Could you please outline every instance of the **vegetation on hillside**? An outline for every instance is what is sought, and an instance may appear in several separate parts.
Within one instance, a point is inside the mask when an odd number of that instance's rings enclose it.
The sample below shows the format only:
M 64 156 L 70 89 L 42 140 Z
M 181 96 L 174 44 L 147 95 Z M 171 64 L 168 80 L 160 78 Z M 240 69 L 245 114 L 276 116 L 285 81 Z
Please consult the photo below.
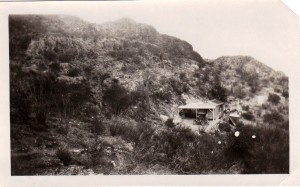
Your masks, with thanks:
M 100 25 L 91 24 L 74 17 L 64 16 L 42 16 L 36 15 L 20 16 L 10 15 L 9 20 L 10 72 L 10 92 L 12 175 L 128 174 L 200 174 L 223 173 L 289 173 L 289 162 L 288 79 L 249 57 L 224 57 L 208 63 L 186 42 L 174 37 L 160 34 L 151 26 L 137 23 L 127 18 Z M 226 102 L 230 96 L 247 101 L 271 88 L 277 93 L 269 92 L 268 98 L 262 105 L 256 106 L 250 104 L 244 107 L 243 122 L 239 123 L 236 130 L 240 132 L 239 138 L 224 124 L 220 126 L 221 131 L 213 135 L 194 132 L 190 129 L 173 122 L 173 105 L 185 104 L 184 95 L 200 99 L 217 99 Z M 159 117 L 162 114 L 171 117 L 165 122 Z

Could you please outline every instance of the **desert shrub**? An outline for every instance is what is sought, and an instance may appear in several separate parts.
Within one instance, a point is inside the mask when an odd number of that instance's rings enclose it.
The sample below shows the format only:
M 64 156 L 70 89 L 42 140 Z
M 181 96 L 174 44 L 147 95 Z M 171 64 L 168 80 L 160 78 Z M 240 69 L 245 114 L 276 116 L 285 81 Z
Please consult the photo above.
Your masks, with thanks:
M 58 57 L 57 53 L 51 50 L 47 50 L 43 52 L 45 53 L 43 54 L 45 59 L 49 60 L 50 61 L 55 61 L 59 58 Z
M 281 86 L 285 86 L 289 84 L 288 83 L 289 80 L 287 76 L 283 76 L 277 79 L 279 83 Z
M 76 67 L 74 67 L 69 70 L 67 75 L 71 77 L 75 77 L 80 75 L 81 73 L 81 72 L 80 68 Z
M 289 92 L 285 90 L 282 92 L 282 96 L 286 98 L 286 99 L 289 98 Z
M 17 112 L 17 116 L 22 123 L 27 123 L 32 115 L 35 114 L 38 123 L 45 124 L 48 111 L 52 109 L 53 105 L 52 99 L 55 97 L 53 93 L 54 88 L 51 86 L 54 82 L 54 75 L 51 73 L 44 74 L 40 73 L 25 72 L 19 69 L 15 69 L 11 71 L 10 89 L 11 89 L 10 95 L 11 99 L 11 106 Z
M 34 152 L 35 153 L 30 153 L 23 155 L 12 155 L 11 160 L 11 175 L 13 176 L 17 175 L 18 176 L 39 175 L 43 174 L 47 172 L 48 173 L 52 169 L 61 167 L 61 163 L 59 159 L 57 159 L 43 155 L 42 153 L 38 153 Z
M 281 91 L 281 89 L 277 87 L 273 89 L 275 90 L 274 91 L 278 93 L 282 92 Z
M 90 101 L 91 99 L 90 94 L 91 96 L 91 88 L 87 81 L 88 80 L 76 81 L 75 83 L 69 84 L 69 80 L 67 79 L 61 81 L 57 83 L 55 83 L 55 86 L 58 98 L 56 100 L 59 111 L 64 115 L 77 115 L 81 113 L 82 113 L 82 106 L 84 106 L 86 102 Z
M 113 166 L 111 162 L 109 161 L 112 159 L 107 156 L 102 155 L 96 152 L 94 152 L 91 157 L 93 170 L 97 173 L 103 173 L 105 175 L 109 175 L 113 169 Z
M 173 121 L 173 118 L 171 118 L 167 119 L 167 121 L 165 123 L 166 126 L 170 128 L 176 127 L 175 126 L 175 125 Z
M 106 90 L 104 92 L 103 96 L 103 100 L 110 106 L 113 113 L 117 115 L 120 115 L 122 111 L 126 110 L 129 106 L 133 104 L 133 101 L 131 96 L 127 89 L 116 83 L 113 84 L 113 85 Z
M 36 109 L 36 118 L 37 122 L 41 125 L 46 125 L 46 123 L 48 115 L 47 106 L 45 105 L 39 105 Z
M 123 49 L 115 51 L 110 52 L 110 55 L 113 57 L 117 58 L 117 60 L 125 60 L 129 58 L 133 58 L 136 54 L 136 52 L 132 49 L 128 48 L 124 48 L 126 49 Z
M 69 133 L 70 129 L 70 125 L 68 124 L 60 124 L 57 129 L 59 133 L 63 135 L 67 135 Z
M 231 130 L 231 128 L 230 124 L 226 123 L 220 123 L 219 126 L 220 131 L 225 132 L 230 132 Z
M 74 50 L 70 49 L 66 49 L 63 53 L 59 53 L 58 58 L 61 62 L 70 62 L 76 58 L 77 54 L 78 53 Z
M 20 119 L 21 123 L 27 124 L 29 122 L 31 111 L 31 102 L 29 98 L 24 97 L 22 98 L 18 97 L 14 102 L 15 102 L 19 105 L 16 105 L 18 113 L 17 111 L 17 115 L 19 119 Z
M 229 159 L 241 160 L 245 166 L 243 173 L 258 173 L 262 174 L 263 173 L 267 174 L 276 173 L 289 173 L 289 137 L 287 131 L 283 131 L 277 128 L 268 128 L 248 126 L 244 126 L 237 129 L 241 134 L 237 137 L 232 134 L 229 138 L 228 142 L 228 146 L 226 147 L 225 156 Z M 255 135 L 255 138 L 251 137 Z
M 176 127 L 178 128 L 174 128 L 170 131 L 163 132 L 160 137 L 160 141 L 164 142 L 164 152 L 166 153 L 167 157 L 171 159 L 174 158 L 177 152 L 180 148 L 184 147 L 184 145 L 188 144 L 189 141 L 194 140 L 195 137 L 193 133 L 190 129 L 182 127 Z
M 142 64 L 138 65 L 134 64 L 127 64 L 123 66 L 122 65 L 121 71 L 128 74 L 131 74 L 135 72 L 140 69 L 141 71 Z
M 280 102 L 280 97 L 276 94 L 272 94 L 270 93 L 268 97 L 268 101 L 276 105 Z
M 239 128 L 244 126 L 244 123 L 241 121 L 237 121 L 236 123 L 236 127 L 238 127 Z
M 71 163 L 72 159 L 71 154 L 66 148 L 61 148 L 56 151 L 56 156 L 62 161 L 65 166 L 67 166 Z
M 180 95 L 184 92 L 183 90 L 183 86 L 182 82 L 173 78 L 172 78 L 169 80 L 170 84 L 170 85 L 175 92 L 179 95 Z
M 141 58 L 140 57 L 136 55 L 136 57 L 135 55 L 132 59 L 132 62 L 137 65 L 141 63 Z
M 93 117 L 100 113 L 100 110 L 98 106 L 92 103 L 88 102 L 84 105 L 83 110 L 84 117 L 85 116 L 89 118 Z
M 176 136 L 178 136 L 178 138 L 181 138 L 182 142 L 193 142 L 195 140 L 196 136 L 190 128 L 182 126 L 180 126 L 178 127 L 173 129 L 172 133 Z
M 285 120 L 285 121 L 277 123 L 277 126 L 280 128 L 284 129 L 288 131 L 289 129 L 289 120 Z
M 234 94 L 237 98 L 242 99 L 244 99 L 246 96 L 247 95 L 245 91 L 242 91 L 244 90 L 240 87 L 238 87 L 238 88 L 234 90 Z
M 61 68 L 58 62 L 52 62 L 49 66 L 52 72 L 57 73 L 59 72 Z
M 247 120 L 252 121 L 256 120 L 255 119 L 255 118 L 252 112 L 250 111 L 249 111 L 245 113 L 242 113 L 242 117 Z
M 133 142 L 140 146 L 144 144 L 144 145 L 149 146 L 151 146 L 150 141 L 154 134 L 155 130 L 150 123 L 140 122 L 136 127 L 135 132 L 134 130 L 135 134 L 131 136 L 133 137 L 132 138 Z
M 273 111 L 270 113 L 268 113 L 263 116 L 263 120 L 265 123 L 274 124 L 280 123 L 284 121 L 284 119 L 282 115 L 278 112 L 274 110 L 275 111 Z
M 221 79 L 219 74 L 216 74 L 214 78 L 214 81 L 212 86 L 208 93 L 210 98 L 213 99 L 217 99 L 224 102 L 227 101 L 228 92 L 226 88 L 221 85 Z
M 154 97 L 161 100 L 166 101 L 170 101 L 172 97 L 172 93 L 168 91 L 157 91 L 153 93 L 153 97 Z
M 174 172 L 180 174 L 200 174 L 204 172 L 207 172 L 213 169 L 220 168 L 224 168 L 220 161 L 223 159 L 219 157 L 221 149 L 222 151 L 222 147 L 218 146 L 217 140 L 215 137 L 204 134 L 200 136 L 196 136 L 190 129 L 180 128 L 175 128 L 171 131 L 169 131 L 162 134 L 163 138 L 162 142 L 164 142 L 164 149 L 168 159 L 164 161 L 170 169 Z
M 116 121 L 109 125 L 109 129 L 111 136 L 118 136 L 122 137 L 122 139 L 129 141 L 135 141 L 138 136 L 137 136 L 135 127 L 131 125 L 126 124 Z
M 243 110 L 248 111 L 249 111 L 249 106 L 247 105 L 243 105 L 242 108 Z
M 150 116 L 148 115 L 152 113 L 151 109 L 148 104 L 147 101 L 142 101 L 144 102 L 139 102 L 136 106 L 133 111 L 134 111 L 132 116 L 129 116 L 138 121 L 144 121 L 147 116 Z
M 182 89 L 184 93 L 188 93 L 190 90 L 190 88 L 188 84 L 187 83 L 183 84 L 183 85 Z
M 265 110 L 270 108 L 270 104 L 269 103 L 266 103 L 262 104 L 262 109 L 264 109 Z
M 92 121 L 92 133 L 96 134 L 97 135 L 102 135 L 106 133 L 108 129 L 107 128 L 106 126 L 100 119 L 96 118 L 96 119 Z
M 180 80 L 184 82 L 188 82 L 188 79 L 185 72 L 181 72 L 179 76 Z
M 261 87 L 260 88 L 260 84 L 257 78 L 254 76 L 255 77 L 251 77 L 248 81 L 249 86 L 251 87 L 250 89 L 251 93 L 255 93 L 259 91 L 260 91 Z

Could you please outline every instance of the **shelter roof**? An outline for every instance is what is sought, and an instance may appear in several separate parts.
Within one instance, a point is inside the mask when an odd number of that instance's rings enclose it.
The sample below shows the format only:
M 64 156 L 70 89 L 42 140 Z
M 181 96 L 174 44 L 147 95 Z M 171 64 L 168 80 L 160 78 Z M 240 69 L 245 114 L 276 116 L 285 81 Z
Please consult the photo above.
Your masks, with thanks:
M 199 102 L 195 103 L 191 103 L 181 106 L 180 106 L 177 108 L 184 109 L 212 109 L 216 108 L 216 105 L 210 102 Z

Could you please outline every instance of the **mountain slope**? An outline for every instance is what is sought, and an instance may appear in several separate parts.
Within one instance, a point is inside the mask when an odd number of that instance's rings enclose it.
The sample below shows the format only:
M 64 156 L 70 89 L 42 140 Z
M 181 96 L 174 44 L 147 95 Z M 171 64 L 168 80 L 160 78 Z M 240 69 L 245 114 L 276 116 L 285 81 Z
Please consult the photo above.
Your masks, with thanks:
M 253 150 L 259 160 L 256 169 L 246 167 L 254 163 L 247 151 L 233 160 L 223 156 L 234 154 L 233 146 L 240 143 L 231 139 L 231 132 L 212 135 L 195 133 L 181 124 L 174 124 L 172 118 L 177 117 L 177 106 L 185 104 L 190 100 L 218 99 L 226 102 L 229 95 L 241 99 L 247 104 L 248 110 L 253 111 L 252 119 L 243 121 L 250 126 L 240 126 L 241 130 L 250 133 L 261 134 L 267 147 L 276 147 L 287 140 L 288 114 L 288 79 L 269 68 L 251 57 L 221 57 L 211 62 L 205 62 L 189 43 L 175 37 L 158 33 L 154 27 L 126 18 L 98 25 L 89 23 L 75 17 L 60 15 L 10 15 L 9 20 L 11 129 L 12 175 L 45 174 L 93 174 L 97 173 L 112 174 L 195 174 L 212 173 L 255 173 L 286 172 L 286 145 L 280 150 L 274 150 L 276 157 L 268 159 L 270 164 L 260 165 L 267 153 L 260 149 L 260 145 L 249 143 L 252 147 L 246 147 L 245 150 Z M 258 105 L 251 105 L 252 100 L 261 95 L 274 94 L 270 100 Z M 255 129 L 255 125 L 263 122 L 274 126 L 275 130 Z M 275 161 L 280 160 L 282 164 L 273 171 L 268 168 Z M 282 142 L 272 141 L 272 132 L 282 138 Z M 217 142 L 221 140 L 228 143 L 221 147 Z M 170 118 L 165 123 L 162 116 Z M 249 139 L 242 139 L 243 143 Z M 274 113 L 273 110 L 282 114 Z

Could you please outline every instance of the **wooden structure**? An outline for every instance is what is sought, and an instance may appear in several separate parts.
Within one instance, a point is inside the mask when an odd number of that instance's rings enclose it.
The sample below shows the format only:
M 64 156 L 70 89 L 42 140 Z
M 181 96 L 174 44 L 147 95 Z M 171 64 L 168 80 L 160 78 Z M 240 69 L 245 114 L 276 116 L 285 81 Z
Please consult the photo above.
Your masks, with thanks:
M 178 116 L 180 111 L 186 109 L 195 110 L 196 114 L 196 121 L 199 116 L 203 116 L 207 118 L 207 119 L 214 120 L 218 119 L 221 115 L 222 116 L 225 109 L 225 105 L 223 102 L 213 99 L 215 100 L 212 100 L 204 102 L 199 102 L 191 103 L 181 106 L 178 107 Z
M 235 125 L 237 124 L 240 117 L 241 116 L 237 113 L 233 113 L 229 115 L 229 123 L 233 125 L 233 126 L 237 126 Z

